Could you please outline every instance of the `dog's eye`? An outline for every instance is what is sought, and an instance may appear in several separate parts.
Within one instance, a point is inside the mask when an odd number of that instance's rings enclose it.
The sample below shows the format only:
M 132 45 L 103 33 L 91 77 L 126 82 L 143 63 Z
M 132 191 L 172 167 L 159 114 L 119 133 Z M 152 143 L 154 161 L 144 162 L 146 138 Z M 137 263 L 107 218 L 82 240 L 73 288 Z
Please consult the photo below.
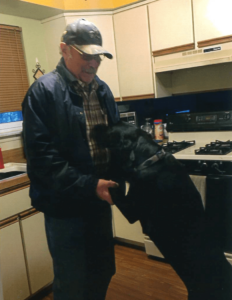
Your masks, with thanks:
M 132 142 L 129 140 L 125 140 L 122 142 L 123 148 L 127 148 L 131 146 Z

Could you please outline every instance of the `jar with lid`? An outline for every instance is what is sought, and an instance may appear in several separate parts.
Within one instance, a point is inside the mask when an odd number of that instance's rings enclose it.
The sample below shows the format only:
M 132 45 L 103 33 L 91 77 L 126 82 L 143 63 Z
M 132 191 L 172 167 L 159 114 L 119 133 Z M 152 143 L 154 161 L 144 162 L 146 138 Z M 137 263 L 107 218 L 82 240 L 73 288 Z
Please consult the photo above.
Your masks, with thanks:
M 154 135 L 156 140 L 163 140 L 164 138 L 164 132 L 163 128 L 162 119 L 155 119 L 154 122 Z

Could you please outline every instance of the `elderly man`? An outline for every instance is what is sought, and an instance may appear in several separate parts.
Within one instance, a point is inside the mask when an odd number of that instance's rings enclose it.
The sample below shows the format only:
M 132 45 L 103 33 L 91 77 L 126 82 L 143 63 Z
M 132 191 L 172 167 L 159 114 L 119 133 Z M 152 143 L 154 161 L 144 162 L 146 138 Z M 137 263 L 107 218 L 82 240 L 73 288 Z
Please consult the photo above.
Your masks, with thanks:
M 104 56 L 111 59 L 112 55 L 102 47 L 102 38 L 100 32 L 94 24 L 84 19 L 79 19 L 66 27 L 62 37 L 60 47 L 62 57 L 55 70 L 39 78 L 29 89 L 22 104 L 24 121 L 23 126 L 23 133 L 24 145 L 28 168 L 28 175 L 31 181 L 30 194 L 33 206 L 38 210 L 44 213 L 47 238 L 54 268 L 54 300 L 104 300 L 111 278 L 115 272 L 114 251 L 112 232 L 110 204 L 113 204 L 108 188 L 118 185 L 107 176 L 107 170 L 110 159 L 107 149 L 99 149 L 91 139 L 90 133 L 95 124 L 115 124 L 119 119 L 119 114 L 112 94 L 108 86 L 95 75 Z

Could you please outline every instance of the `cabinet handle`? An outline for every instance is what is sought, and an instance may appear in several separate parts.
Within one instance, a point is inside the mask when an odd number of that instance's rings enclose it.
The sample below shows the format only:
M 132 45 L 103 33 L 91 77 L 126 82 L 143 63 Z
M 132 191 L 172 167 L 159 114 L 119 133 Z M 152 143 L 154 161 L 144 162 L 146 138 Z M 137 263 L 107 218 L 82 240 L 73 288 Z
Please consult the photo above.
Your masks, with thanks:
M 162 49 L 160 50 L 152 51 L 153 58 L 154 57 L 161 56 L 169 54 L 177 53 L 178 52 L 182 52 L 187 50 L 191 50 L 195 48 L 195 44 L 193 43 L 189 43 L 191 44 L 187 44 L 173 47 L 169 48 Z
M 229 36 L 225 36 L 217 38 L 211 39 L 200 41 L 198 43 L 198 48 L 207 47 L 213 45 L 221 44 L 223 43 L 227 43 L 232 41 L 232 35 L 227 35 Z
M 15 216 L 8 218 L 4 220 L 0 221 L 0 229 L 2 229 L 13 224 L 18 222 L 19 220 L 19 219 L 18 215 L 15 215 Z
M 22 220 L 23 220 L 36 214 L 41 213 L 34 208 L 27 210 L 24 212 L 19 214 L 19 218 Z

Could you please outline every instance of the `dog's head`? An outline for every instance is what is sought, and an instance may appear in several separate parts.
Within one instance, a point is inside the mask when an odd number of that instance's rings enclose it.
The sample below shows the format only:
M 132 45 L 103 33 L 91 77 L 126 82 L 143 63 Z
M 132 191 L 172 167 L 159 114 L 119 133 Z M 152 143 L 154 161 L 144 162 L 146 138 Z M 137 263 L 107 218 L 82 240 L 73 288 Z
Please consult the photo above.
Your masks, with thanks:
M 135 167 L 154 154 L 157 150 L 159 146 L 153 142 L 152 137 L 144 131 L 131 124 L 121 121 L 118 122 L 118 123 L 112 126 L 100 125 L 95 126 L 90 136 L 95 140 L 99 147 L 109 148 L 114 155 L 115 163 L 118 163 L 122 169 L 127 172 L 131 171 L 131 169 Z

